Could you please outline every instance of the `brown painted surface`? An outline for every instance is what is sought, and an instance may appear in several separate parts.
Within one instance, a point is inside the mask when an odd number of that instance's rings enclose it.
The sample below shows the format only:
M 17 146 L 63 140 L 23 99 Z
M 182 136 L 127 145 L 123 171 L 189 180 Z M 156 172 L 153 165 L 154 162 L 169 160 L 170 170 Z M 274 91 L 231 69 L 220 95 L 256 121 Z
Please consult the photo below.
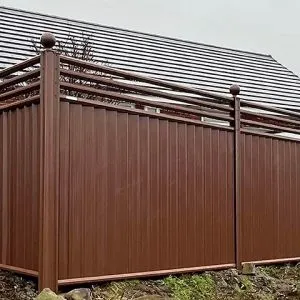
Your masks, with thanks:
M 41 134 L 39 142 L 41 155 L 40 171 L 41 175 L 39 179 L 40 183 L 39 216 L 39 290 L 47 288 L 57 291 L 58 271 L 58 211 L 59 189 L 59 105 L 59 58 L 58 54 L 50 50 L 45 50 L 41 55 L 41 68 L 40 109 L 40 126 Z
M 107 96 L 130 102 L 133 98 L 119 93 L 59 82 L 59 57 L 54 51 L 46 50 L 41 54 L 40 83 L 34 83 L 35 88 L 40 87 L 40 94 L 17 102 L 7 98 L 24 93 L 26 86 L 2 94 L 2 99 L 10 100 L 0 110 L 0 268 L 38 277 L 40 290 L 47 286 L 56 291 L 59 285 L 119 279 L 234 267 L 245 261 L 254 261 L 259 264 L 299 260 L 300 218 L 298 199 L 300 180 L 300 143 L 288 138 L 279 138 L 270 132 L 259 133 L 262 128 L 298 133 L 299 113 L 276 108 L 268 108 L 236 99 L 234 103 L 228 98 L 114 69 L 64 57 L 62 61 L 130 79 L 224 101 L 228 104 L 213 104 L 209 99 L 181 98 L 183 102 L 214 108 L 208 114 L 230 122 L 230 126 L 213 124 L 181 116 L 147 111 L 79 98 L 75 101 L 61 94 L 66 88 L 92 95 Z M 39 57 L 0 72 L 1 78 L 38 62 Z M 284 116 L 263 116 L 245 112 L 244 107 L 261 108 Z M 3 88 L 37 74 L 28 72 L 0 83 Z M 134 98 L 133 102 L 146 104 L 146 99 Z M 80 73 L 64 71 L 69 74 L 82 79 Z M 232 114 L 220 117 L 220 111 Z M 96 77 L 85 74 L 85 80 Z M 153 95 L 149 90 L 138 91 Z M 173 92 L 165 98 L 174 98 Z M 255 127 L 243 127 L 246 123 Z
M 61 102 L 60 107 L 60 181 L 59 220 L 59 279 L 122 274 L 234 263 L 233 188 L 233 132 L 209 128 L 125 113 Z
M 300 185 L 300 142 L 287 141 L 269 137 L 262 137 L 257 135 L 241 134 L 241 188 L 240 253 L 242 261 L 255 261 L 277 259 L 300 257 L 300 249 L 299 245 L 300 235 L 300 205 L 299 201 Z
M 0 111 L 0 195 L 1 199 L 0 204 L 0 264 L 34 271 L 38 270 L 38 210 L 39 186 L 39 106 L 34 104 L 29 106 L 5 111 Z

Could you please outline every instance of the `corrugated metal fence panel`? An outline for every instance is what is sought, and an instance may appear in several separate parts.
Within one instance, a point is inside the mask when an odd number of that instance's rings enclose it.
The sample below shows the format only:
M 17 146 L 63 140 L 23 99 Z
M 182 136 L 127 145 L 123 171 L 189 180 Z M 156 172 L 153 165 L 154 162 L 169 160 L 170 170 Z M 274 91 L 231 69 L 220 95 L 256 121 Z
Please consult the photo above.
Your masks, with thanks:
M 254 261 L 275 259 L 300 257 L 300 249 L 299 245 L 300 235 L 300 204 L 299 200 L 300 186 L 300 171 L 299 167 L 300 159 L 300 142 L 282 140 L 254 135 L 248 135 L 242 134 L 241 143 L 241 191 L 242 195 L 241 218 L 241 234 L 240 243 L 242 261 Z
M 38 255 L 38 208 L 39 186 L 39 130 L 38 107 L 36 104 L 29 107 L 20 108 L 4 112 L 0 112 L 0 193 L 1 197 L 0 206 L 0 264 L 17 267 L 29 270 L 37 271 Z
M 123 274 L 234 263 L 233 192 L 233 132 L 207 128 L 148 117 L 67 103 L 61 103 L 60 131 L 60 185 L 59 230 L 60 234 L 59 249 L 59 278 L 64 279 L 94 276 Z

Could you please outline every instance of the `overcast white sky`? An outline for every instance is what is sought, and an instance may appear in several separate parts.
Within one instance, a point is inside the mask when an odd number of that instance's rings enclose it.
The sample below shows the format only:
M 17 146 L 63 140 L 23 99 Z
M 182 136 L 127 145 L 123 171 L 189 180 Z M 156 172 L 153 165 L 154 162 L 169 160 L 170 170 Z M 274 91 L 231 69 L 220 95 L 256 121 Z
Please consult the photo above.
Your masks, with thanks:
M 232 48 L 269 54 L 300 76 L 300 0 L 162 0 L 46 0 L 0 0 L 0 5 L 10 7 L 87 21 L 144 32 L 153 33 Z

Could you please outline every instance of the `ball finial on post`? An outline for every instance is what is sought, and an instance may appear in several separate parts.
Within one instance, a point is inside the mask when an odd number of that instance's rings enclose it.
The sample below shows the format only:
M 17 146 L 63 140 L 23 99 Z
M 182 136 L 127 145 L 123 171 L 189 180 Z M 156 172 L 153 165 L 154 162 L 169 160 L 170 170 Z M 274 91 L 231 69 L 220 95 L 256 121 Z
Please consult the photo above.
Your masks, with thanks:
M 53 48 L 56 42 L 56 38 L 55 37 L 52 33 L 48 32 L 44 33 L 43 33 L 40 39 L 40 42 L 42 46 L 46 49 L 50 49 Z
M 230 93 L 235 97 L 240 94 L 240 89 L 239 85 L 235 84 L 234 84 L 232 85 L 231 85 L 230 89 Z

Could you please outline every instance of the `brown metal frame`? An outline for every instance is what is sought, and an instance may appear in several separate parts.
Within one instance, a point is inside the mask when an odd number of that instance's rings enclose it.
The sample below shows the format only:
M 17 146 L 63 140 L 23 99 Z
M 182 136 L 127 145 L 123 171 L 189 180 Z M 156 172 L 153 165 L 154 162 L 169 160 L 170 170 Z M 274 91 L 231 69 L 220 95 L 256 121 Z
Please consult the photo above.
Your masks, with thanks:
M 9 68 L 0 71 L 0 78 L 4 79 L 0 84 L 0 114 L 36 104 L 39 105 L 39 122 L 40 127 L 39 146 L 40 150 L 39 163 L 40 171 L 39 194 L 39 246 L 38 271 L 7 265 L 0 260 L 0 268 L 6 269 L 27 275 L 38 276 L 39 280 L 39 289 L 47 287 L 57 290 L 58 285 L 75 284 L 94 281 L 190 272 L 221 268 L 240 267 L 243 261 L 240 251 L 244 241 L 241 231 L 241 177 L 240 170 L 241 158 L 240 153 L 241 133 L 246 133 L 275 138 L 279 141 L 292 140 L 264 131 L 266 129 L 300 134 L 300 114 L 292 111 L 250 103 L 239 99 L 237 94 L 232 98 L 226 97 L 171 83 L 99 65 L 60 56 L 52 50 L 45 50 L 38 56 Z M 117 111 L 140 116 L 145 116 L 160 120 L 168 120 L 180 123 L 195 125 L 232 132 L 234 137 L 234 181 L 234 239 L 235 263 L 172 269 L 148 272 L 142 272 L 68 279 L 59 279 L 58 273 L 59 205 L 59 171 L 60 163 L 59 159 L 60 123 L 60 104 L 63 102 L 96 108 L 104 108 L 109 111 Z M 105 102 L 107 98 L 136 104 L 157 107 L 172 111 L 172 114 L 147 112 L 142 109 L 126 107 Z M 146 96 L 175 100 L 183 103 L 177 105 L 149 100 Z M 199 117 L 207 117 L 228 122 L 228 126 L 201 121 Z M 299 260 L 298 257 L 275 259 L 270 256 L 270 260 L 262 260 L 261 263 L 281 262 Z M 8 237 L 5 218 L 2 219 L 2 236 Z M 86 95 L 87 98 L 68 96 L 70 91 Z M 108 79 L 92 73 L 94 71 L 104 73 L 113 77 Z M 7 193 L 4 189 L 0 191 L 1 198 L 8 202 Z M 135 85 L 136 81 L 152 85 L 150 87 L 142 87 Z M 66 78 L 80 80 L 80 84 L 67 82 Z M 39 95 L 19 97 L 32 93 L 39 88 Z M 132 80 L 132 84 L 120 82 L 120 78 Z M 249 111 L 249 107 L 266 112 L 260 113 Z M 75 67 L 84 68 L 84 72 L 73 71 Z M 163 87 L 166 91 L 158 91 L 154 86 Z M 101 87 L 91 87 L 90 83 L 99 84 Z M 7 247 L 7 241 L 2 241 L 2 248 Z M 189 118 L 188 114 L 196 116 L 199 120 Z M 187 95 L 175 94 L 174 91 L 189 94 Z M 26 83 L 33 79 L 38 80 L 32 83 Z M 192 109 L 184 105 L 193 104 Z M 3 171 L 3 182 L 7 180 Z M 88 96 L 99 97 L 91 100 Z M 20 87 L 22 81 L 27 84 Z M 36 66 L 40 61 L 40 67 Z
M 240 99 L 234 94 L 234 105 L 233 103 L 234 109 L 234 206 L 235 218 L 234 222 L 235 232 L 235 257 L 236 267 L 239 268 L 241 267 L 241 259 L 239 251 L 240 239 L 241 239 L 240 230 L 240 172 L 240 128 L 241 124 L 240 119 L 241 118 L 240 111 Z
M 41 55 L 41 77 L 40 104 L 41 108 L 40 119 L 41 132 L 40 149 L 41 153 L 40 170 L 40 215 L 39 224 L 40 228 L 39 257 L 39 288 L 41 289 L 46 286 L 50 286 L 52 288 L 56 287 L 58 279 L 58 213 L 59 179 L 58 173 L 59 165 L 59 58 L 58 54 L 52 51 L 44 51 Z
M 223 270 L 237 267 L 236 264 L 221 264 L 219 265 L 205 266 L 188 268 L 172 269 L 156 271 L 148 272 L 141 272 L 137 273 L 121 274 L 102 276 L 88 277 L 68 279 L 58 281 L 58 285 L 61 286 L 74 285 L 88 283 L 98 282 L 103 281 L 122 280 L 134 278 L 148 278 L 158 276 L 170 275 L 175 274 L 181 274 L 198 272 L 202 272 L 212 270 Z

